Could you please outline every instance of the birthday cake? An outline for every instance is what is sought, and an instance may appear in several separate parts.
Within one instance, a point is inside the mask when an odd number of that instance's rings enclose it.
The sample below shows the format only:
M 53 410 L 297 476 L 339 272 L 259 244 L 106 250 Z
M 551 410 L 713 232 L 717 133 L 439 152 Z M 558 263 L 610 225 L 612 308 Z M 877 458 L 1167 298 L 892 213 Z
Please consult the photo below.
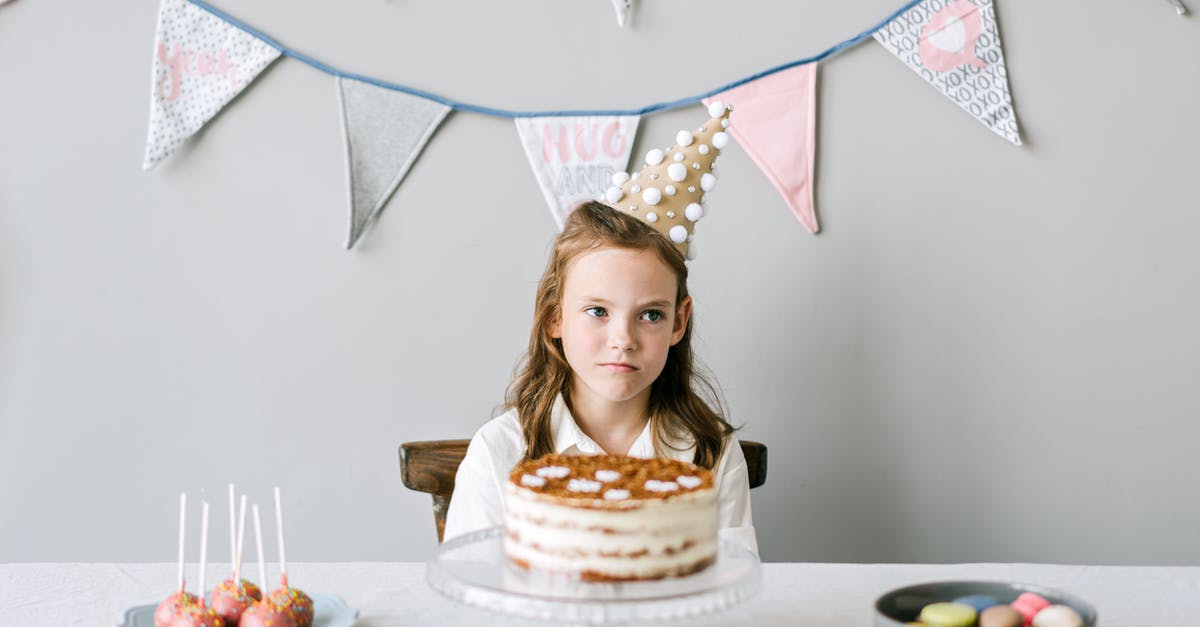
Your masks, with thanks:
M 688 463 L 666 459 L 641 459 L 622 456 L 566 456 L 554 454 L 517 464 L 506 483 L 504 549 L 509 561 L 521 570 L 560 574 L 586 581 L 632 581 L 684 576 L 703 570 L 716 560 L 718 511 L 716 488 L 711 471 Z

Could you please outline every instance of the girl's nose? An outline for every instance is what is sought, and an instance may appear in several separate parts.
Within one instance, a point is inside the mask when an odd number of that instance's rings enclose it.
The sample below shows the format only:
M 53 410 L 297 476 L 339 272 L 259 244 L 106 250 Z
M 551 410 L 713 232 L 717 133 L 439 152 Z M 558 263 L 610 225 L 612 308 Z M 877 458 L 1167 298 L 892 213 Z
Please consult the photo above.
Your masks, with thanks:
M 636 346 L 632 336 L 624 325 L 618 324 L 613 324 L 610 328 L 610 348 L 624 352 L 629 352 L 635 350 Z

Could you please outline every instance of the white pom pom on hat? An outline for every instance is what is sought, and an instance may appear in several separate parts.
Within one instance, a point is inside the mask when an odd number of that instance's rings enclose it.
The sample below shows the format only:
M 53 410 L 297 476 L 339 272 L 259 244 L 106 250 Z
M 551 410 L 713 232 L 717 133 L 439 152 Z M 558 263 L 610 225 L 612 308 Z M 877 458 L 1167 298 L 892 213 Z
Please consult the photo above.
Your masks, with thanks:
M 652 149 L 645 154 L 645 167 L 631 175 L 619 172 L 612 177 L 615 188 L 606 191 L 605 198 L 615 209 L 636 217 L 667 238 L 687 260 L 695 257 L 693 228 L 705 213 L 700 203 L 705 193 L 714 189 L 717 179 L 713 172 L 716 158 L 730 140 L 726 132 L 733 107 L 714 101 L 707 109 L 711 119 L 694 131 L 682 130 L 676 134 L 676 145 L 663 149 Z M 647 182 L 644 186 L 633 182 L 640 180 Z M 626 196 L 630 197 L 628 205 L 622 202 Z

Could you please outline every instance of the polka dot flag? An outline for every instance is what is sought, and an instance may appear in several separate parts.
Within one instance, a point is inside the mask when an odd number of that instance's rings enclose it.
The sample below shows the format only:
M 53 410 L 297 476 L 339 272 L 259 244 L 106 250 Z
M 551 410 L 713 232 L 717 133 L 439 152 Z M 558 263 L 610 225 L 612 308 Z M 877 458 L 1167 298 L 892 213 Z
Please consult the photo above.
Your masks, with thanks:
M 248 86 L 269 65 L 281 55 L 280 51 L 186 0 L 162 0 L 159 11 L 152 74 L 149 127 L 143 169 L 147 170 L 169 155 L 210 120 L 229 102 Z

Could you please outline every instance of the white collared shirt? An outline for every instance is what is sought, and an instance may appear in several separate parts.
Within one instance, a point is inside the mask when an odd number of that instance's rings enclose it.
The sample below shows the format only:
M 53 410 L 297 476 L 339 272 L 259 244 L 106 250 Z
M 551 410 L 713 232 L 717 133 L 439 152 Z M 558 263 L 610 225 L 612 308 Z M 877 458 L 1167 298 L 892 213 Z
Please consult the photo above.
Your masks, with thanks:
M 503 485 L 512 469 L 523 457 L 525 445 L 517 412 L 513 409 L 483 425 L 472 438 L 465 456 L 457 471 L 454 490 L 447 513 L 444 535 L 445 540 L 474 531 L 503 524 Z M 720 536 L 739 543 L 757 555 L 757 543 L 752 521 L 747 465 L 738 440 L 731 435 L 723 453 L 713 471 L 718 491 Z M 604 450 L 580 429 L 560 395 L 552 409 L 551 431 L 555 452 L 567 455 L 588 455 L 603 454 Z M 651 431 L 648 423 L 628 452 L 629 456 L 643 458 L 655 457 Z M 695 450 L 694 445 L 680 450 L 667 449 L 668 457 L 687 462 L 692 462 Z

